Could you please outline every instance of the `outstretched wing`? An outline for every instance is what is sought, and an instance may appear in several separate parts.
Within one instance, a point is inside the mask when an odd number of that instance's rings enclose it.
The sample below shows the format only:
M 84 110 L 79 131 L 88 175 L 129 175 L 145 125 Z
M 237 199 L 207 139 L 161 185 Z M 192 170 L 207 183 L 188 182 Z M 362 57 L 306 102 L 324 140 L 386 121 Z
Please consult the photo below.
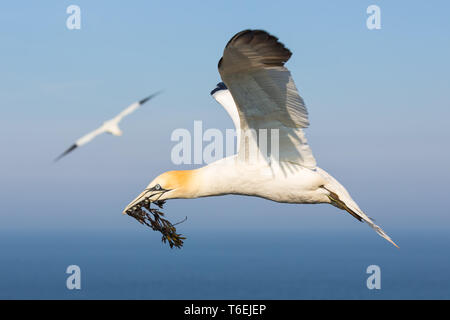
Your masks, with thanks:
M 57 161 L 77 148 L 89 142 L 93 139 L 100 134 L 104 133 L 105 131 L 104 125 L 102 125 L 102 126 L 87 134 L 78 139 L 76 142 L 63 153 L 58 157 L 54 160 Z
M 126 116 L 130 114 L 140 107 L 142 105 L 162 92 L 163 91 L 159 91 L 139 101 L 132 104 L 119 113 L 119 114 L 111 120 L 115 121 L 117 123 L 118 123 Z
M 291 57 L 291 52 L 273 36 L 262 30 L 245 30 L 237 34 L 229 41 L 219 62 L 219 70 L 221 77 L 231 94 L 236 104 L 240 120 L 240 128 L 244 131 L 248 129 L 254 129 L 257 133 L 261 129 L 278 129 L 279 139 L 279 163 L 294 163 L 310 168 L 316 168 L 316 163 L 308 144 L 302 128 L 309 126 L 307 110 L 303 100 L 300 96 L 288 69 L 284 67 L 285 62 Z M 244 138 L 241 132 L 240 156 L 245 158 L 244 150 L 252 150 L 251 144 L 255 144 L 259 151 L 258 139 Z
M 240 131 L 240 120 L 237 107 L 230 92 L 227 88 L 225 84 L 222 82 L 217 84 L 216 88 L 211 91 L 211 96 L 220 104 L 224 107 L 228 114 L 231 118 L 235 127 L 238 144 L 237 150 L 239 151 Z

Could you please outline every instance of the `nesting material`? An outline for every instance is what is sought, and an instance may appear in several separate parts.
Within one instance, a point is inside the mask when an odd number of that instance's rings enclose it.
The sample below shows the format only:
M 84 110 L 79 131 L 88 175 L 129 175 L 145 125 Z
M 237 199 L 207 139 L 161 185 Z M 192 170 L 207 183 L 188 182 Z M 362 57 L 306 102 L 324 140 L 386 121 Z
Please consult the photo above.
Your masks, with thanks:
M 164 213 L 158 209 L 163 209 L 164 201 L 160 200 L 152 202 L 147 200 L 140 203 L 136 205 L 132 210 L 127 210 L 127 215 L 128 215 L 134 218 L 140 223 L 149 227 L 155 231 L 159 231 L 162 235 L 162 242 L 165 243 L 167 242 L 171 248 L 175 247 L 180 249 L 182 247 L 186 238 L 177 232 L 175 225 L 184 222 L 186 218 L 184 220 L 174 224 L 164 218 L 163 219 Z M 159 208 L 151 208 L 151 203 L 153 203 Z

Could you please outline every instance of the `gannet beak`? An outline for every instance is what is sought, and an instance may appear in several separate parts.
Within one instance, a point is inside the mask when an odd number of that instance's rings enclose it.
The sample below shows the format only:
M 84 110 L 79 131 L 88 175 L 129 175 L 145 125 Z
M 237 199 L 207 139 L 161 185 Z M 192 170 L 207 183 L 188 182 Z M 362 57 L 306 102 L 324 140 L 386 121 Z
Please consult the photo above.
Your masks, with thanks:
M 125 214 L 133 214 L 134 212 L 142 210 L 142 208 L 146 208 L 148 209 L 150 208 L 150 204 L 155 202 L 156 203 L 163 200 L 159 200 L 163 194 L 170 190 L 159 189 L 161 190 L 155 190 L 152 188 L 148 189 L 146 189 L 140 194 L 131 202 L 125 208 L 122 213 Z
M 163 218 L 164 214 L 158 209 L 162 209 L 164 202 L 161 198 L 163 194 L 170 190 L 161 189 L 158 184 L 159 189 L 149 188 L 145 190 L 137 197 L 124 209 L 123 214 L 126 214 L 136 219 L 140 223 L 149 227 L 155 231 L 159 231 L 162 235 L 162 241 L 167 242 L 171 248 L 175 247 L 180 249 L 183 245 L 183 240 L 186 238 L 177 232 L 175 226 L 183 221 L 173 224 L 169 221 Z M 156 204 L 160 208 L 149 208 L 152 203 Z
M 138 203 L 139 205 L 141 198 L 142 200 L 145 196 L 145 193 L 143 192 L 138 196 L 126 206 L 122 213 L 123 214 L 131 213 L 131 212 L 138 209 L 137 206 Z M 133 209 L 133 207 L 137 207 L 134 210 Z

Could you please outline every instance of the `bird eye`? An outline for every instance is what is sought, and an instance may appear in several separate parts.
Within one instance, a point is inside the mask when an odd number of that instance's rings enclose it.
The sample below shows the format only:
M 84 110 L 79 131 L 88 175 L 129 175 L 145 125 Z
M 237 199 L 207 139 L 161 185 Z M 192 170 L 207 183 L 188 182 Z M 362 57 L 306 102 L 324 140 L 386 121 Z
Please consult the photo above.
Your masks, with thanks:
M 154 187 L 155 190 L 161 190 L 161 186 L 158 184 L 157 183 Z

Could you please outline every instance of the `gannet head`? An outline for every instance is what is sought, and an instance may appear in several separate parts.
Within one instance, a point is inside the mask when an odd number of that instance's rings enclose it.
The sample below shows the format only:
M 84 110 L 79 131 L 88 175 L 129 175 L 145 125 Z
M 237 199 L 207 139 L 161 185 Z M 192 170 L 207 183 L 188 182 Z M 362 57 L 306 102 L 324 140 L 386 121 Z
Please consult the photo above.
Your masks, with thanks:
M 136 210 L 141 210 L 143 206 L 145 208 L 153 202 L 164 201 L 169 199 L 182 198 L 193 198 L 196 194 L 196 179 L 195 170 L 184 170 L 180 171 L 169 171 L 163 173 L 150 182 L 146 188 L 124 209 L 123 214 L 129 214 Z
M 164 214 L 159 209 L 149 207 L 153 203 L 161 209 L 166 199 L 195 197 L 194 178 L 194 169 L 187 171 L 171 171 L 163 173 L 156 178 L 145 188 L 143 192 L 124 209 L 123 213 L 133 217 L 141 223 L 157 231 L 161 232 L 163 242 L 168 242 L 171 248 L 174 247 L 182 248 L 184 237 L 176 231 L 175 225 L 163 218 Z

